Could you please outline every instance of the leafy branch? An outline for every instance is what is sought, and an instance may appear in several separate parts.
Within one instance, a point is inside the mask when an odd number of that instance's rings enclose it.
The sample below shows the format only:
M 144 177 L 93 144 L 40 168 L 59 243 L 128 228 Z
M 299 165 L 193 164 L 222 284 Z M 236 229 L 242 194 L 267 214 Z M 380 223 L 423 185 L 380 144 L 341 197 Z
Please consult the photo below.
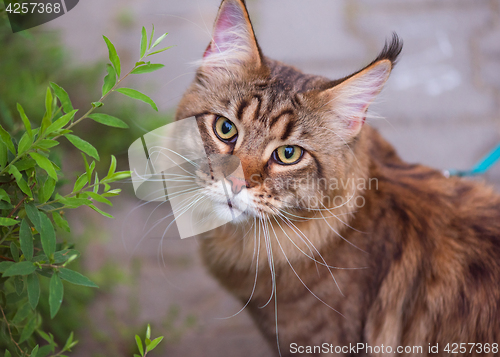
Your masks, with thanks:
M 66 210 L 86 206 L 107 217 L 114 218 L 96 205 L 113 205 L 109 199 L 120 194 L 121 190 L 110 188 L 113 183 L 130 177 L 130 171 L 117 171 L 117 159 L 112 155 L 108 172 L 101 180 L 96 170 L 96 161 L 101 160 L 98 151 L 92 144 L 74 134 L 75 125 L 88 118 L 102 125 L 124 129 L 129 127 L 124 121 L 108 114 L 96 112 L 110 93 L 116 92 L 149 104 L 154 110 L 159 111 L 156 105 L 150 97 L 134 89 L 121 87 L 121 82 L 130 75 L 148 73 L 161 69 L 165 65 L 146 62 L 147 57 L 164 51 L 171 47 L 155 50 L 168 34 L 163 34 L 153 42 L 154 26 L 148 40 L 146 28 L 142 28 L 139 61 L 122 77 L 120 59 L 113 44 L 104 36 L 110 59 L 99 100 L 92 102 L 90 107 L 82 116 L 75 118 L 79 109 L 74 109 L 68 93 L 56 83 L 51 82 L 45 93 L 45 112 L 38 127 L 34 127 L 21 104 L 16 105 L 23 127 L 20 133 L 11 135 L 0 125 L 0 294 L 1 324 L 6 327 L 12 348 L 5 351 L 5 356 L 63 356 L 77 344 L 71 333 L 63 347 L 56 353 L 57 345 L 52 334 L 42 330 L 42 316 L 39 310 L 39 301 L 43 298 L 48 300 L 51 320 L 57 315 L 64 297 L 64 281 L 81 286 L 97 288 L 96 284 L 80 273 L 66 267 L 81 255 L 71 244 L 57 241 L 57 232 L 61 230 L 70 232 L 70 225 L 64 217 Z M 62 170 L 54 161 L 53 149 L 58 146 L 60 138 L 65 138 L 82 153 L 85 171 L 75 179 L 71 192 L 63 195 L 57 192 Z M 41 279 L 48 279 L 48 296 L 42 296 Z M 34 332 L 48 343 L 42 347 L 35 343 Z M 156 347 L 160 340 L 146 340 L 146 345 Z
M 161 336 L 156 338 L 152 340 L 151 339 L 151 328 L 149 324 L 147 326 L 146 335 L 144 341 L 144 345 L 141 339 L 137 334 L 135 337 L 137 346 L 139 350 L 140 354 L 141 355 L 135 354 L 134 353 L 134 357 L 145 357 L 148 353 L 149 352 L 156 348 L 163 339 L 165 337 Z

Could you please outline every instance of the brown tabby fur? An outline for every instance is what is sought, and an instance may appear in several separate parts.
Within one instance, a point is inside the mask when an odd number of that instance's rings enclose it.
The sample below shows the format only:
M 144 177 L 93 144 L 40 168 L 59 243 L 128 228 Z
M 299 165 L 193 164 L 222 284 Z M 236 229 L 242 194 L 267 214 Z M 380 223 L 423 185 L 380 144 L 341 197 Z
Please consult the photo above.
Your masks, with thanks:
M 447 343 L 500 343 L 500 196 L 491 189 L 475 182 L 457 178 L 445 178 L 440 172 L 421 165 L 408 164 L 400 159 L 393 148 L 370 125 L 364 125 L 358 135 L 346 135 L 346 124 L 338 121 L 329 110 L 328 90 L 349 81 L 352 76 L 336 81 L 304 74 L 292 67 L 262 56 L 256 42 L 252 42 L 252 60 L 242 61 L 224 68 L 202 64 L 193 83 L 178 106 L 177 120 L 196 115 L 208 153 L 232 153 L 242 161 L 249 192 L 253 192 L 262 218 L 236 224 L 229 224 L 205 234 L 201 247 L 203 259 L 211 272 L 225 288 L 246 304 L 251 295 L 258 270 L 255 290 L 246 308 L 275 351 L 278 339 L 281 356 L 298 355 L 290 352 L 290 344 L 310 346 L 326 342 L 338 346 L 361 342 L 374 346 L 423 346 L 423 354 L 400 354 L 404 356 L 427 356 L 428 346 L 439 343 L 440 349 L 434 356 L 448 356 L 442 350 Z M 292 193 L 273 184 L 280 179 L 293 180 L 309 174 L 316 178 L 377 178 L 377 189 L 352 188 L 331 190 L 326 187 L 316 188 L 314 192 L 302 187 Z M 325 220 L 309 209 L 322 207 L 290 207 L 291 196 L 315 195 L 321 190 L 322 197 L 336 195 L 364 197 L 365 205 L 356 209 L 345 206 L 331 209 L 337 218 L 326 212 Z M 307 152 L 300 164 L 282 167 L 268 161 L 273 148 L 286 143 L 303 147 Z M 232 147 L 217 141 L 211 132 L 211 124 L 216 116 L 224 116 L 237 124 L 241 139 Z M 402 47 L 395 37 L 374 62 L 358 73 L 364 73 L 381 62 L 394 62 Z M 309 219 L 294 221 L 297 231 L 273 214 L 273 206 Z M 228 3 L 242 7 L 253 39 L 253 34 L 244 3 L 239 0 L 225 0 L 221 7 Z M 270 264 L 276 277 L 276 295 L 267 306 L 273 284 Z M 332 266 L 357 269 L 331 269 L 335 282 L 325 263 Z M 463 356 L 480 356 L 489 354 L 469 353 L 469 347 Z M 270 248 L 273 256 L 272 264 L 267 258 Z M 309 241 L 299 238 L 298 228 Z M 342 134 L 342 138 L 333 135 L 331 130 Z M 271 184 L 262 184 L 270 178 Z

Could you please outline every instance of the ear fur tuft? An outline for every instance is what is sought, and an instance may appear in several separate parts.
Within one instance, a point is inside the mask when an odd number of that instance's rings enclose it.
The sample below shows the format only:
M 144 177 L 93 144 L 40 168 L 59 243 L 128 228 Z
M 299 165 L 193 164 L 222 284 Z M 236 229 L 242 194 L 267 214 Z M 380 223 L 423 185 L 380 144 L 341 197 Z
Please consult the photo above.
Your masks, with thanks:
M 225 68 L 244 65 L 253 66 L 258 66 L 262 63 L 260 49 L 256 40 L 252 26 L 244 0 L 223 0 L 221 4 L 215 21 L 212 39 L 205 52 L 201 61 L 201 65 L 202 69 Z

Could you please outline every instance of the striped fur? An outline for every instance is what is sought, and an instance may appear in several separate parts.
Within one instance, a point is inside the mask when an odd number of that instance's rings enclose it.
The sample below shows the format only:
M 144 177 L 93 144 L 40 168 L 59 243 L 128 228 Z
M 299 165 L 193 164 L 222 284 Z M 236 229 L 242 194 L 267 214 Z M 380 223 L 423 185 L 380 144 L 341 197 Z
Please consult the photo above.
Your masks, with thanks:
M 326 342 L 335 346 L 363 343 L 373 346 L 423 346 L 423 353 L 402 353 L 401 356 L 448 356 L 443 350 L 447 343 L 500 343 L 500 196 L 481 184 L 455 178 L 446 178 L 432 168 L 404 163 L 388 143 L 364 121 L 369 105 L 382 88 L 401 50 L 401 43 L 395 35 L 373 62 L 350 76 L 334 81 L 318 76 L 304 74 L 295 68 L 263 56 L 255 39 L 244 2 L 240 0 L 224 0 L 221 5 L 218 20 L 229 10 L 239 20 L 231 25 L 232 36 L 224 37 L 216 22 L 214 39 L 229 38 L 239 46 L 222 43 L 217 48 L 231 48 L 226 59 L 211 52 L 215 46 L 211 43 L 194 81 L 179 104 L 176 120 L 196 116 L 207 154 L 233 154 L 242 162 L 248 194 L 245 199 L 250 208 L 246 220 L 231 223 L 205 234 L 201 242 L 202 256 L 208 268 L 221 284 L 244 303 L 259 328 L 277 352 L 291 357 L 290 344 L 319 345 Z M 282 145 L 297 145 L 305 149 L 302 159 L 295 165 L 279 165 L 272 160 L 273 150 Z M 232 144 L 221 142 L 213 133 L 213 122 L 220 116 L 228 118 L 238 127 L 238 139 Z M 364 203 L 361 207 L 335 204 L 330 198 L 360 197 Z M 366 183 L 375 178 L 377 186 L 350 185 L 330 186 L 330 181 L 345 182 L 350 179 Z M 206 173 L 203 184 L 216 195 L 216 182 Z M 428 343 L 440 345 L 439 353 L 428 354 Z M 497 355 L 468 352 L 461 356 Z M 305 177 L 318 184 L 300 184 Z M 382 354 L 360 352 L 359 356 L 377 356 Z M 233 31 L 235 26 L 246 31 Z

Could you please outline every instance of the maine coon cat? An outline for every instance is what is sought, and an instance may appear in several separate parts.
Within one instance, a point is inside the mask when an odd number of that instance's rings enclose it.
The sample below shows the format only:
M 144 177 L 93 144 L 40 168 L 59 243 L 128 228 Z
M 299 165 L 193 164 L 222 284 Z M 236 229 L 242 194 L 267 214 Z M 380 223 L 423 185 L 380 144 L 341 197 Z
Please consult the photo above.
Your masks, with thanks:
M 242 214 L 238 219 L 202 235 L 201 253 L 208 268 L 223 286 L 240 300 L 272 347 L 282 356 L 301 355 L 378 356 L 391 355 L 410 356 L 470 356 L 497 355 L 500 341 L 500 196 L 491 189 L 477 183 L 457 178 L 446 178 L 436 170 L 403 162 L 391 146 L 365 122 L 368 107 L 384 86 L 402 48 L 401 42 L 395 35 L 371 64 L 348 77 L 336 80 L 305 74 L 290 66 L 263 56 L 258 44 L 243 0 L 223 0 L 216 18 L 212 40 L 205 51 L 194 81 L 179 104 L 176 120 L 195 116 L 207 155 L 234 155 L 242 164 L 243 176 L 216 177 L 214 164 L 199 168 L 195 179 L 205 197 L 214 201 L 214 214 L 223 216 L 234 210 Z M 227 204 L 222 183 L 231 188 L 234 200 Z M 352 350 L 357 343 L 363 344 L 363 349 Z

